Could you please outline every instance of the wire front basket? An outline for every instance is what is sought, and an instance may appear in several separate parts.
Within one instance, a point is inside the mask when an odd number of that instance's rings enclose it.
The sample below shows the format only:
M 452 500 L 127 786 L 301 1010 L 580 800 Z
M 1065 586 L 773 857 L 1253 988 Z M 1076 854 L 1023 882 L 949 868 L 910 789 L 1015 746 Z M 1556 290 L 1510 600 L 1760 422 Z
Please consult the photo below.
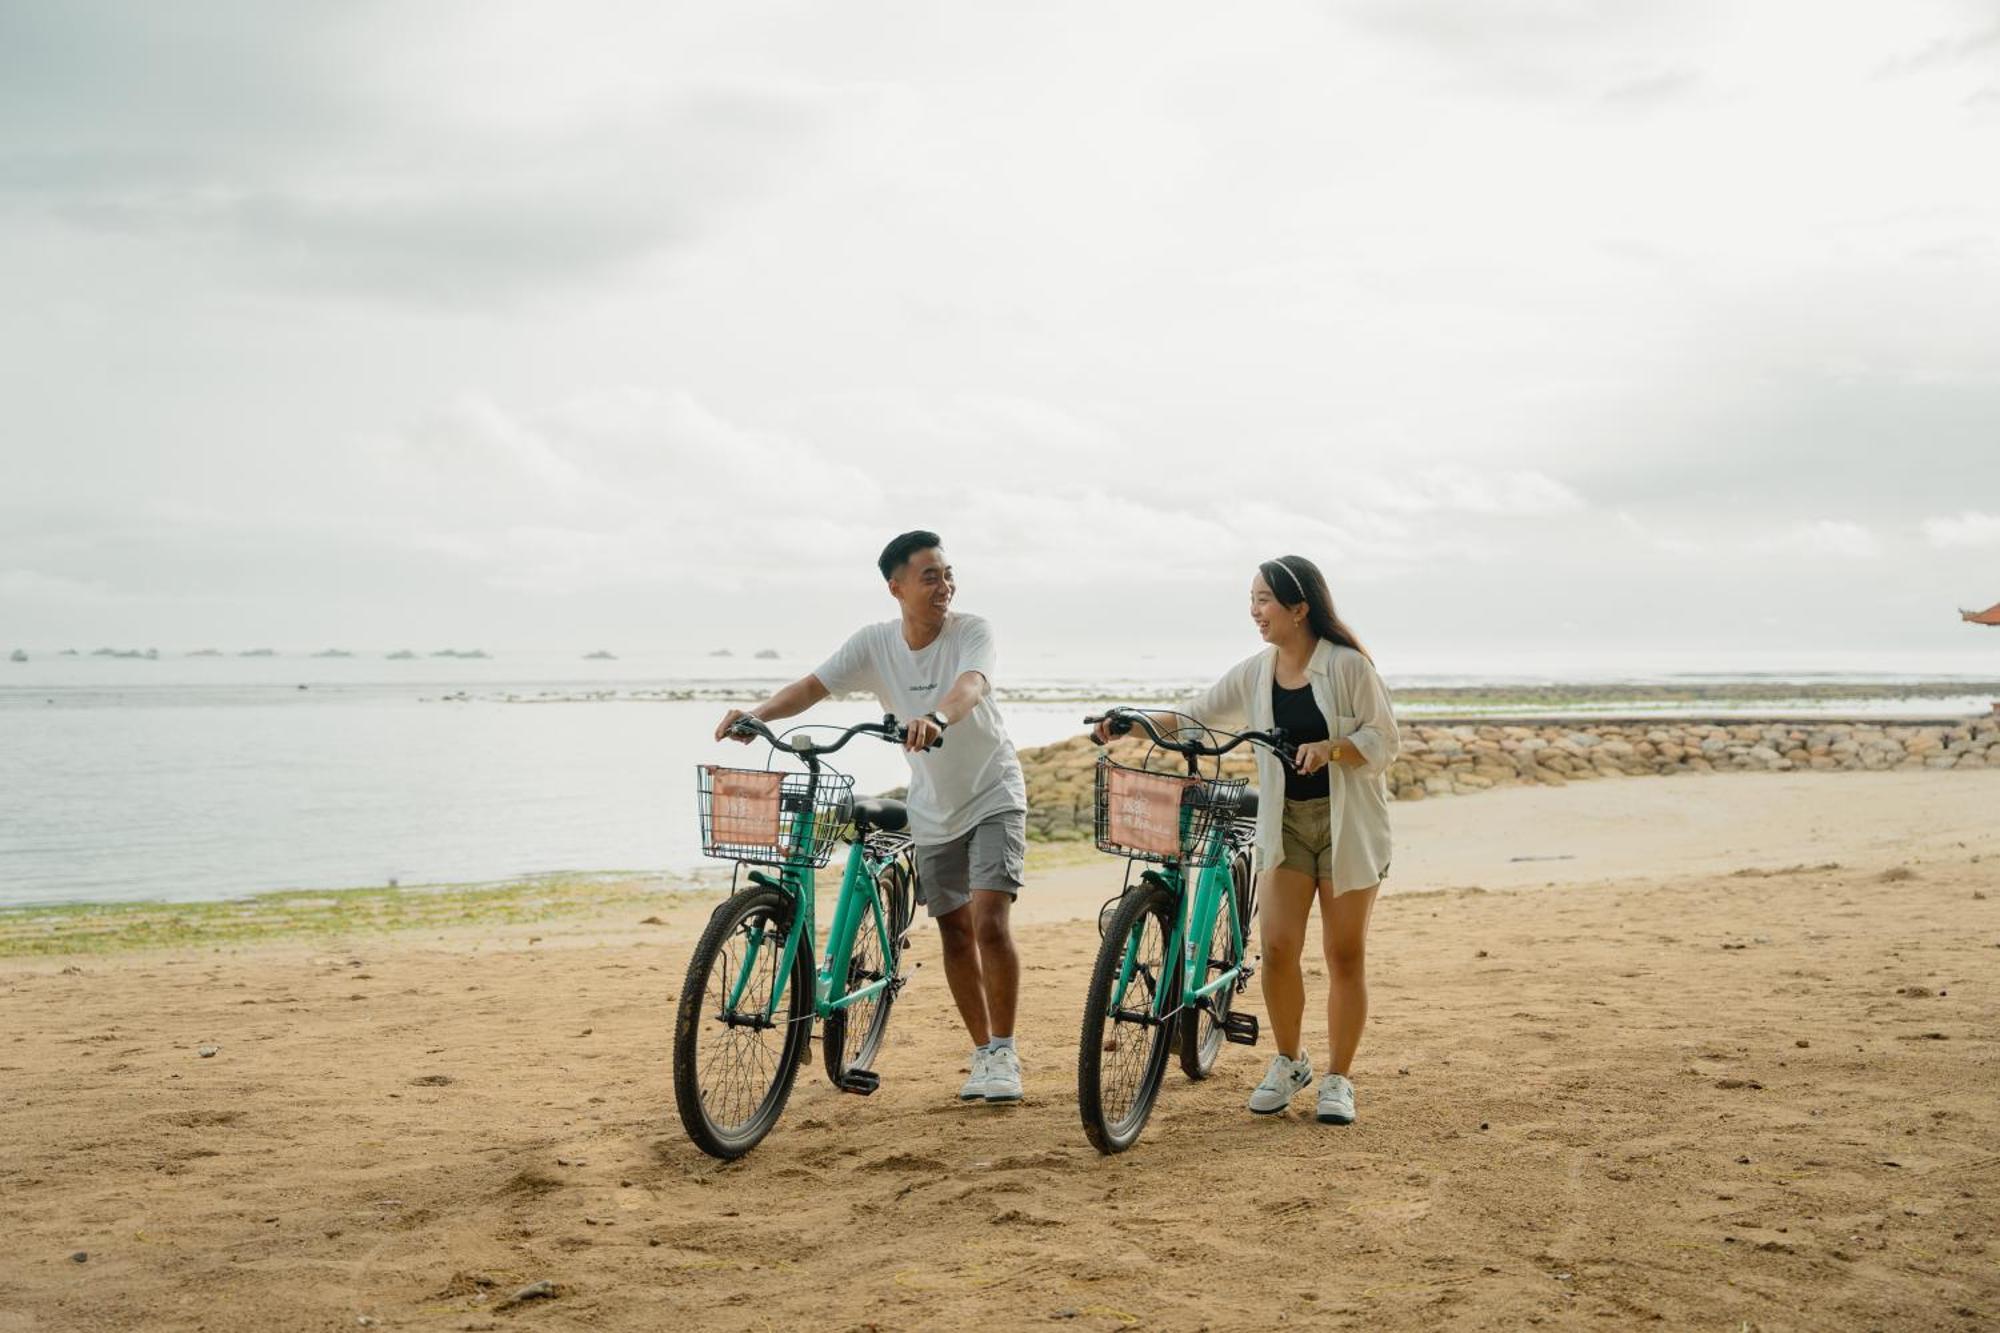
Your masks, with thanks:
M 854 779 L 822 768 L 815 784 L 811 774 L 739 769 L 705 765 L 698 767 L 699 812 L 704 855 L 750 863 L 826 865 L 848 820 Z
M 1216 819 L 1231 819 L 1248 780 L 1241 778 L 1198 778 L 1157 773 L 1123 766 L 1104 756 L 1097 763 L 1095 786 L 1095 842 L 1100 851 L 1151 862 L 1175 862 L 1189 868 L 1203 868 L 1219 858 L 1222 841 L 1209 838 Z

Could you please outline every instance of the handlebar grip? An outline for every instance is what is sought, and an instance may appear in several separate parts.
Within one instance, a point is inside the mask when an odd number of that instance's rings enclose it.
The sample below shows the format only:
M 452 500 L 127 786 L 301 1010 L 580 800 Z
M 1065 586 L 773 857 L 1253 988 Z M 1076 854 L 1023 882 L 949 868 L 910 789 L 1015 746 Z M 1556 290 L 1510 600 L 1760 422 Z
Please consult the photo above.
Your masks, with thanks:
M 1099 724 L 1108 724 L 1109 735 L 1122 736 L 1128 734 L 1133 730 L 1136 724 L 1130 715 L 1117 712 L 1110 712 L 1105 714 L 1095 715 L 1087 715 L 1083 720 L 1086 724 L 1094 727 Z

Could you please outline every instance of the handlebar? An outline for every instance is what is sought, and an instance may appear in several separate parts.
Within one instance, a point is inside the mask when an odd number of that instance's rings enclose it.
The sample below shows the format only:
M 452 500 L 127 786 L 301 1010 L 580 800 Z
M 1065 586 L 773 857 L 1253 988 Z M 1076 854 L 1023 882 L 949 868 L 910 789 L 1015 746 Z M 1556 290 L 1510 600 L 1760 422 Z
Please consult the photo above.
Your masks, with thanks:
M 729 728 L 729 735 L 746 737 L 761 737 L 776 749 L 806 759 L 810 764 L 820 756 L 832 754 L 843 747 L 856 735 L 869 734 L 900 744 L 906 740 L 907 727 L 899 722 L 893 714 L 885 714 L 882 721 L 857 724 L 844 730 L 838 739 L 824 744 L 811 735 L 801 735 L 797 741 L 787 742 L 772 732 L 762 719 L 747 715 L 740 718 Z M 941 733 L 925 750 L 938 749 L 944 743 Z
M 1239 733 L 1218 733 L 1232 738 L 1221 746 L 1208 746 L 1192 740 L 1171 740 L 1162 735 L 1146 711 L 1114 707 L 1103 714 L 1084 717 L 1084 723 L 1093 726 L 1100 722 L 1109 722 L 1111 735 L 1126 735 L 1136 726 L 1141 727 L 1159 748 L 1177 752 L 1190 758 L 1222 756 L 1245 743 L 1261 744 L 1272 750 L 1283 761 L 1290 762 L 1296 749 L 1286 738 L 1282 728 L 1274 727 L 1268 731 L 1251 731 Z

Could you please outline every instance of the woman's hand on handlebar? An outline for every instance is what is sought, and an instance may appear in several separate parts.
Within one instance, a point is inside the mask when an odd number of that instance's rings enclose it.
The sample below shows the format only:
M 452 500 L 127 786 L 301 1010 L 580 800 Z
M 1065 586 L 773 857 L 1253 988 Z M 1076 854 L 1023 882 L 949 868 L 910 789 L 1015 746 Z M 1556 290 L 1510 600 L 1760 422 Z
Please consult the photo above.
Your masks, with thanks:
M 1338 742 L 1329 740 L 1309 742 L 1297 746 L 1293 756 L 1293 768 L 1302 775 L 1310 776 L 1329 766 L 1333 761 L 1333 751 Z

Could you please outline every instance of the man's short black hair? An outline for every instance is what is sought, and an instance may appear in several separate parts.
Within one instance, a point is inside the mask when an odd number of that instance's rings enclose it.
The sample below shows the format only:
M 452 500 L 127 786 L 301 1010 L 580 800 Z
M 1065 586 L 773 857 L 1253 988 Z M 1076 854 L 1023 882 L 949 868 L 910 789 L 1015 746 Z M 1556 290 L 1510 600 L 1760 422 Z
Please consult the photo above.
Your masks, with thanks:
M 941 539 L 936 533 L 924 530 L 914 530 L 895 537 L 883 549 L 878 560 L 878 566 L 885 581 L 892 579 L 917 551 L 941 547 Z

